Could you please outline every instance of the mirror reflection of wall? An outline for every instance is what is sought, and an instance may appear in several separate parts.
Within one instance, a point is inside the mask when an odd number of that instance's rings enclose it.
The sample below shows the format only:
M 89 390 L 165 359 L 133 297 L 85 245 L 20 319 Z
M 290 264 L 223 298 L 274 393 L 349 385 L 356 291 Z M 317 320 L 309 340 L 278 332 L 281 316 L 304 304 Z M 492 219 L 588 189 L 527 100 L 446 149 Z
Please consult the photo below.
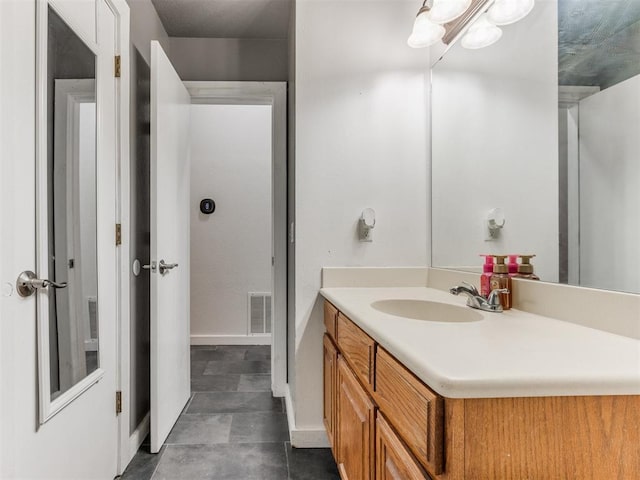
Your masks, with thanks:
M 558 281 L 557 172 L 557 58 L 556 3 L 537 1 L 531 14 L 515 24 L 504 27 L 501 41 L 483 49 L 469 50 L 456 43 L 432 70 L 432 202 L 433 214 L 432 264 L 439 267 L 472 268 L 481 266 L 480 254 L 535 253 L 536 273 L 545 280 Z M 494 240 L 487 241 L 486 215 L 494 208 L 501 208 L 505 215 L 505 226 Z
M 640 219 L 637 208 L 640 203 L 640 137 L 637 133 L 640 119 L 640 2 L 633 0 L 619 0 L 612 2 L 597 2 L 593 0 L 559 0 L 559 94 L 560 200 L 560 281 L 592 287 L 635 292 L 640 292 L 640 253 Z
M 48 176 L 49 277 L 58 282 L 68 282 L 65 289 L 49 289 L 49 346 L 51 397 L 56 398 L 98 368 L 97 265 L 96 176 L 96 126 L 95 55 L 49 6 L 47 71 L 48 77 Z
M 433 221 L 432 266 L 479 270 L 481 253 L 535 253 L 536 272 L 543 280 L 640 293 L 640 216 L 636 215 L 640 199 L 640 136 L 633 132 L 640 123 L 640 14 L 640 2 L 629 0 L 602 2 L 587 0 L 538 0 L 531 14 L 522 21 L 504 28 L 501 41 L 481 50 L 467 50 L 456 44 L 432 70 L 432 165 Z M 497 238 L 487 241 L 485 215 L 493 208 L 502 208 L 507 222 Z

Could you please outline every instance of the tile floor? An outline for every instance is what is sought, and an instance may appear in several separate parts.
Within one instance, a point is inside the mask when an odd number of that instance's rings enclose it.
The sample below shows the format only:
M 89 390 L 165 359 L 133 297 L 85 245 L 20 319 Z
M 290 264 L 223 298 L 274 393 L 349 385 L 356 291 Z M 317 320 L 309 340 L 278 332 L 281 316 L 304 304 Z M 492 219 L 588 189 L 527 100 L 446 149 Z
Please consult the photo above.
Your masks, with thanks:
M 150 454 L 148 444 L 143 445 L 122 476 L 122 480 L 339 480 L 336 466 L 329 449 L 293 449 L 289 443 L 288 426 L 283 399 L 273 398 L 270 391 L 270 346 L 213 346 L 209 347 L 192 347 L 191 354 L 192 396 L 159 454 Z

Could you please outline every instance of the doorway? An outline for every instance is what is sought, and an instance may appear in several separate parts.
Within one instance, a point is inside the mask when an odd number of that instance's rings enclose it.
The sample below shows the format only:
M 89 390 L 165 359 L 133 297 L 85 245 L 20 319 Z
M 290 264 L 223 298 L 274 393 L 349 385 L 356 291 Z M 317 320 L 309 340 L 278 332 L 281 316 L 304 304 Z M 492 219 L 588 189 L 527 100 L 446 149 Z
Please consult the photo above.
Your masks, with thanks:
M 271 344 L 271 304 L 272 296 L 271 259 L 272 255 L 271 158 L 271 105 L 242 105 L 196 104 L 191 106 L 191 232 L 191 345 Z
M 243 138 L 241 127 L 235 143 L 258 144 L 258 151 L 246 150 L 235 154 L 238 161 L 246 161 L 248 156 L 257 156 L 254 166 L 252 185 L 260 194 L 248 192 L 248 182 L 241 178 L 220 183 L 219 170 L 226 168 L 246 176 L 246 168 L 210 161 L 211 178 L 192 178 L 190 208 L 191 221 L 204 229 L 211 238 L 191 243 L 191 268 L 201 273 L 191 276 L 190 290 L 200 295 L 197 306 L 191 305 L 192 327 L 191 344 L 271 344 L 271 390 L 274 396 L 284 397 L 286 382 L 286 240 L 286 82 L 183 82 L 191 95 L 192 117 L 189 121 L 193 128 L 195 114 L 203 117 L 190 134 L 200 137 L 200 147 L 191 143 L 191 162 L 193 171 L 197 168 L 194 150 L 203 149 L 204 165 L 208 157 L 221 154 L 210 149 L 227 139 L 226 148 L 233 145 L 229 128 L 230 118 L 240 127 L 247 121 L 258 128 L 259 141 L 252 136 Z M 138 269 L 129 264 L 131 313 L 130 350 L 122 353 L 130 356 L 124 364 L 130 366 L 130 417 L 128 450 L 123 455 L 132 458 L 149 430 L 149 377 L 143 370 L 149 366 L 149 290 L 150 272 L 141 267 L 152 261 L 149 251 L 150 170 L 148 125 L 149 67 L 143 59 L 137 58 L 138 87 L 134 93 L 139 96 L 136 139 L 137 163 L 132 159 L 131 178 L 131 262 L 139 261 Z M 229 295 L 224 283 L 235 270 L 247 270 L 252 262 L 261 262 L 259 273 L 250 275 L 252 284 L 247 283 L 226 310 L 219 308 Z M 254 236 L 256 231 L 262 232 L 247 254 L 239 253 L 244 264 L 224 264 L 224 244 L 234 246 L 243 242 L 246 235 Z M 218 312 L 220 334 L 198 336 L 192 325 L 200 321 L 195 311 Z M 210 215 L 200 211 L 200 202 L 206 199 L 215 201 L 215 209 Z M 260 222 L 260 227 L 248 233 L 242 222 Z M 217 256 L 222 265 L 211 264 L 212 258 Z M 252 221 L 245 217 L 252 212 L 256 214 Z M 244 211 L 237 211 L 239 203 L 244 203 Z M 225 114 L 215 121 L 216 112 Z M 218 136 L 208 135 L 207 130 L 214 131 Z M 241 328 L 233 331 L 235 323 Z
M 286 381 L 286 240 L 286 82 L 184 82 L 192 98 L 192 228 L 191 257 L 192 273 L 192 345 L 215 344 L 271 344 L 272 394 L 284 397 Z M 198 210 L 201 200 L 214 200 L 216 210 L 209 215 Z M 200 333 L 205 322 L 218 330 L 213 334 Z M 212 310 L 220 315 L 217 319 L 204 318 L 205 312 Z M 207 194 L 207 187 L 215 188 L 216 184 L 220 188 L 218 201 L 214 190 Z M 206 289 L 207 284 L 218 287 L 216 292 Z M 216 277 L 215 282 L 206 282 L 207 275 Z M 217 158 L 207 158 L 211 153 Z M 220 251 L 210 251 L 216 246 Z M 196 178 L 197 172 L 204 174 Z

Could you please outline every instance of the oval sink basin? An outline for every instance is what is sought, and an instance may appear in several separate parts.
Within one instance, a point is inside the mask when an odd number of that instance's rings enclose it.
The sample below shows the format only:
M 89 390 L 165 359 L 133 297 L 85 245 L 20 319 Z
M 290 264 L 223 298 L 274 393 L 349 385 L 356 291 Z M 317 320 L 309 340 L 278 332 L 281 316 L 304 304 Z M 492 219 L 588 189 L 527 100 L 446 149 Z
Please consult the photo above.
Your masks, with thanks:
M 370 305 L 375 309 L 381 312 L 401 317 L 424 321 L 458 323 L 473 322 L 482 320 L 483 316 L 478 312 L 468 307 L 460 306 L 437 302 L 422 300 L 400 299 L 387 299 L 374 302 Z

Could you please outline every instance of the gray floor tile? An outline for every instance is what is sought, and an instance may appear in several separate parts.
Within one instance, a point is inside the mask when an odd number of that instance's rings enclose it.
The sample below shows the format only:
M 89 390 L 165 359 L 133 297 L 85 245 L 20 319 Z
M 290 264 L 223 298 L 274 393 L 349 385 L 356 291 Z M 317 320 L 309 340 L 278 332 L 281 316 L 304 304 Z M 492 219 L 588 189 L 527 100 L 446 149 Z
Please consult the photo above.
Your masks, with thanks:
M 224 360 L 237 361 L 244 360 L 247 354 L 247 346 L 196 346 L 191 348 L 191 361 L 199 361 Z
M 198 361 L 193 361 L 192 359 L 191 364 L 191 378 L 198 377 L 196 376 L 201 376 L 204 372 L 204 371 L 207 366 L 208 361 L 204 360 Z
M 200 392 L 194 393 L 193 398 L 185 413 L 203 413 L 208 414 L 215 413 L 234 413 L 266 411 L 282 413 L 282 404 L 281 399 L 272 397 L 271 392 Z
M 289 440 L 289 433 L 286 415 L 282 413 L 264 412 L 256 412 L 252 413 L 233 413 L 229 441 L 231 443 L 277 442 L 284 442 Z
M 244 357 L 244 360 L 271 360 L 271 345 L 261 345 L 259 346 L 252 346 L 248 348 Z
M 173 444 L 191 445 L 200 444 L 207 444 L 228 443 L 230 432 L 232 419 L 232 415 L 228 414 L 218 414 L 214 415 L 181 415 L 172 430 L 166 441 L 166 445 Z
M 241 374 L 239 377 L 239 382 L 237 387 L 237 391 L 247 392 L 252 391 L 271 391 L 271 374 Z M 206 378 L 207 376 L 202 377 Z
M 289 464 L 289 480 L 339 480 L 340 478 L 337 468 L 330 449 L 326 448 L 310 449 L 300 449 L 292 448 L 288 441 L 286 447 L 288 466 Z
M 120 480 L 150 480 L 157 466 L 166 447 L 163 446 L 158 454 L 149 453 L 148 447 L 143 446 L 138 451 L 127 467 Z
M 231 361 L 223 361 L 209 361 L 202 375 L 231 374 L 267 373 L 270 373 L 271 361 L 261 360 Z
M 262 443 L 258 444 L 239 444 L 184 446 L 167 446 L 152 480 L 176 480 L 180 479 L 197 480 L 283 480 L 287 478 L 287 471 L 285 451 L 282 443 Z
M 191 382 L 191 388 L 193 392 L 204 392 L 227 391 L 237 391 L 242 376 L 238 374 L 223 374 L 221 375 L 201 375 L 192 377 Z

